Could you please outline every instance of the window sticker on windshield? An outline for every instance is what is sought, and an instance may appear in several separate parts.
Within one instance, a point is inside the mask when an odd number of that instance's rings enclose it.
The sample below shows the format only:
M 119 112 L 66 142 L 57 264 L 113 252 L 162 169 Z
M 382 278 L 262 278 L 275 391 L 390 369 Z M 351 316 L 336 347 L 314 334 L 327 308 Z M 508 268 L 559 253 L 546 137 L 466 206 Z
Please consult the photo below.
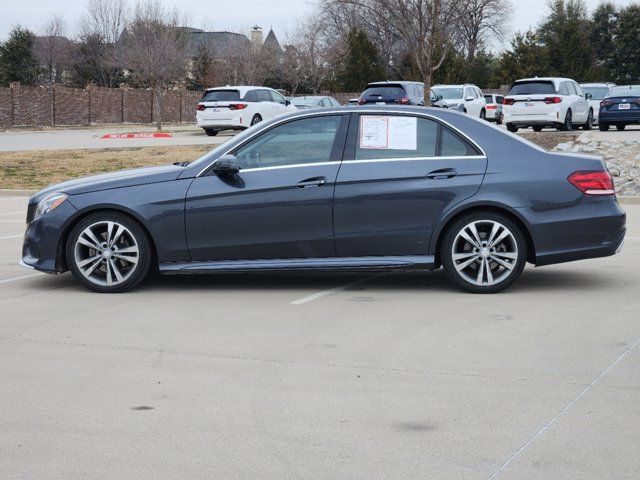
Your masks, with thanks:
M 361 149 L 383 149 L 406 150 L 417 150 L 417 118 L 406 116 L 366 116 L 364 115 L 360 117 L 360 139 L 359 144 Z

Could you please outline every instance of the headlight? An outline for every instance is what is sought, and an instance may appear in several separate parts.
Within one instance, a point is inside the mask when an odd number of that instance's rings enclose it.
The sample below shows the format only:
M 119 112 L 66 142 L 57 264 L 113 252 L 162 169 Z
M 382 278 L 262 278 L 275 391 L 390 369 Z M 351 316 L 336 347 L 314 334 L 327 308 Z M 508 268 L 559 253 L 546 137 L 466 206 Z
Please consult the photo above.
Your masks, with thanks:
M 54 193 L 47 196 L 41 200 L 38 204 L 34 218 L 34 221 L 44 214 L 48 213 L 56 208 L 62 204 L 69 197 L 65 194 L 61 193 Z

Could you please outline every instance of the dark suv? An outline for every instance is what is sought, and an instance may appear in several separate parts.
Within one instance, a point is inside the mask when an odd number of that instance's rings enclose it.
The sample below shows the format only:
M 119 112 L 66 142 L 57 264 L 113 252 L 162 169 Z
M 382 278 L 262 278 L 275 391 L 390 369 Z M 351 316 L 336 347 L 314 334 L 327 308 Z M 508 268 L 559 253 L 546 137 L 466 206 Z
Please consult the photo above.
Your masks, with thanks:
M 421 82 L 399 81 L 387 81 L 385 82 L 376 82 L 368 84 L 366 88 L 361 95 L 358 102 L 361 105 L 418 105 L 420 106 L 424 105 L 424 84 Z

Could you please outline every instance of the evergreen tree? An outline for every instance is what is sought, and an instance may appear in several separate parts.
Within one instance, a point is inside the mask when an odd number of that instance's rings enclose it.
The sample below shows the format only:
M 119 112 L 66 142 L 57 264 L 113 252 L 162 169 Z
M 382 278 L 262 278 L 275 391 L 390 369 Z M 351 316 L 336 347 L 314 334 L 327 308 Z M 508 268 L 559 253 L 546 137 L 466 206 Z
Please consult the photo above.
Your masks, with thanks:
M 608 2 L 599 5 L 593 13 L 590 32 L 590 42 L 593 48 L 595 54 L 593 67 L 591 75 L 591 80 L 602 81 L 608 81 L 613 79 L 615 64 L 616 41 L 615 38 L 619 13 L 616 7 L 612 3 Z
M 618 19 L 615 38 L 615 43 L 614 66 L 613 71 L 615 80 L 620 83 L 640 83 L 640 5 L 635 4 L 627 7 L 621 10 Z
M 497 70 L 492 83 L 497 85 L 510 84 L 517 79 L 538 76 L 543 76 L 549 74 L 549 65 L 547 53 L 547 49 L 542 45 L 537 36 L 537 34 L 530 30 L 525 33 L 516 33 L 514 37 L 511 41 L 511 48 L 502 55 L 498 63 Z
M 349 33 L 348 38 L 347 52 L 344 61 L 339 78 L 345 92 L 360 92 L 369 82 L 383 80 L 385 75 L 379 53 L 374 44 L 370 41 L 365 32 L 354 27 Z
M 0 45 L 0 83 L 5 85 L 11 82 L 19 82 L 24 85 L 32 85 L 36 84 L 40 72 L 37 61 L 33 53 L 34 34 L 27 29 L 17 26 L 11 32 L 7 41 Z
M 553 0 L 549 5 L 551 12 L 538 29 L 538 34 L 547 51 L 550 70 L 550 74 L 569 77 L 579 80 L 586 78 L 591 70 L 593 59 L 595 55 L 589 40 L 589 31 L 590 23 L 588 18 L 586 5 L 583 0 Z

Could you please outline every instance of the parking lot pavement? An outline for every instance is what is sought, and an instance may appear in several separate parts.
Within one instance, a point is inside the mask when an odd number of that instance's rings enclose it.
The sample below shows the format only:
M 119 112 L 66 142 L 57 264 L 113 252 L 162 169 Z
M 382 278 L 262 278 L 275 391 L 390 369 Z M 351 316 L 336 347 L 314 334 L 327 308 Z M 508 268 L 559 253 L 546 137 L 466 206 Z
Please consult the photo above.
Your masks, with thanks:
M 626 205 L 630 232 L 623 252 L 613 257 L 527 270 L 512 290 L 492 296 L 467 295 L 450 287 L 443 274 L 289 275 L 265 274 L 155 278 L 129 294 L 99 295 L 84 290 L 68 275 L 46 276 L 17 267 L 26 199 L 1 198 L 0 237 L 0 478 L 155 479 L 159 478 L 308 479 L 445 479 L 638 478 L 640 467 L 640 316 L 640 205 Z
M 0 132 L 0 151 L 60 150 L 77 149 L 95 149 L 179 145 L 210 145 L 215 146 L 227 140 L 237 132 L 230 131 L 221 132 L 217 137 L 207 137 L 202 130 L 194 126 L 170 126 L 165 129 L 173 134 L 169 138 L 142 138 L 106 139 L 101 137 L 106 134 L 133 133 L 145 132 L 150 133 L 156 131 L 153 127 L 133 125 L 91 129 L 58 129 L 35 131 L 26 131 L 12 130 Z

